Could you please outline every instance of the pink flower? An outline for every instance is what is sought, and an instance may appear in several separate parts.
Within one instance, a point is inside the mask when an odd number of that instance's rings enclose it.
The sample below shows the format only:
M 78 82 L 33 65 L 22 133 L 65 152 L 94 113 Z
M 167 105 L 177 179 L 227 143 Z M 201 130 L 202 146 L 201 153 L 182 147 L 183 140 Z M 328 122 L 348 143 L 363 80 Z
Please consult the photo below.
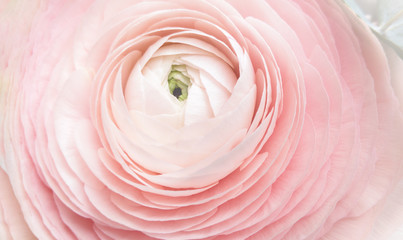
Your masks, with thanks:
M 1 228 L 2 239 L 239 239 L 386 239 L 401 222 L 403 206 L 398 201 L 402 195 L 402 145 L 403 123 L 398 101 L 391 86 L 391 76 L 383 48 L 371 31 L 342 4 L 336 1 L 217 0 L 195 1 L 178 0 L 166 1 L 17 0 L 1 2 L 0 49 L 0 134 Z

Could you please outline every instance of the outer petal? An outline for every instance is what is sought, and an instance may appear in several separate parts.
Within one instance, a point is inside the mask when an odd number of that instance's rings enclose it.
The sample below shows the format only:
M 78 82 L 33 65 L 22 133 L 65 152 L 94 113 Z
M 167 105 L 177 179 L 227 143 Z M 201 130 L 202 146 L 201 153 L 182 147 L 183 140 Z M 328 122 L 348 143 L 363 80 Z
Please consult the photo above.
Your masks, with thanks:
M 9 240 L 18 240 L 22 239 L 27 240 L 31 240 L 36 239 L 29 228 L 24 218 L 19 204 L 15 196 L 7 175 L 1 168 L 0 171 L 0 229 L 0 239 Z
M 400 109 L 403 113 L 403 59 L 399 57 L 396 53 L 394 49 L 385 44 L 383 44 L 387 57 L 390 69 L 391 75 L 392 86 L 399 100 L 400 104 Z

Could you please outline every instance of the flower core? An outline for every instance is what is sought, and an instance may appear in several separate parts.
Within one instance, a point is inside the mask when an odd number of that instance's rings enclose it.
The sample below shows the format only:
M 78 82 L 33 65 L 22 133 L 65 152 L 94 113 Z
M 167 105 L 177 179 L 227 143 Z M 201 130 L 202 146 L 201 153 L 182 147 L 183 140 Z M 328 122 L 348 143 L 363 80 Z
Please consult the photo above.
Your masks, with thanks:
M 186 70 L 186 66 L 182 65 L 172 65 L 171 71 L 168 76 L 168 84 L 170 93 L 174 96 L 180 101 L 183 101 L 187 99 L 188 95 L 188 89 L 191 85 L 190 77 L 188 75 Z

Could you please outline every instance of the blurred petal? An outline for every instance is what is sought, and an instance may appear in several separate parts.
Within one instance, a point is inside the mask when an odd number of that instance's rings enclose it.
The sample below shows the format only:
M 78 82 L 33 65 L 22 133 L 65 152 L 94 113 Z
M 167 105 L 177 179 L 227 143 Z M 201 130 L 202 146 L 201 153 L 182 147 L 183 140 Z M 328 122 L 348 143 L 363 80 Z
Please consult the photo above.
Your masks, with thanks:
M 9 240 L 18 240 L 23 239 L 25 240 L 36 239 L 30 230 L 23 216 L 22 211 L 18 202 L 15 196 L 7 175 L 2 168 L 0 171 L 0 229 L 0 239 Z

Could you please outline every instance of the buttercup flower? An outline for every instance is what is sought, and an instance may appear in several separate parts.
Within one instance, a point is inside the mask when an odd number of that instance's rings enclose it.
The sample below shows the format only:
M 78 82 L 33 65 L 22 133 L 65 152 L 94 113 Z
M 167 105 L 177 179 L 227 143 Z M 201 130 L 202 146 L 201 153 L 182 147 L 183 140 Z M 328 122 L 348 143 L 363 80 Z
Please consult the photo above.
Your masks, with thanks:
M 402 116 L 391 82 L 391 74 L 385 52 L 374 34 L 341 1 L 323 0 L 296 1 L 256 0 L 173 0 L 169 1 L 105 0 L 16 0 L 0 2 L 0 91 L 1 239 L 295 239 L 387 239 L 400 224 L 403 209 L 398 200 L 402 195 Z

